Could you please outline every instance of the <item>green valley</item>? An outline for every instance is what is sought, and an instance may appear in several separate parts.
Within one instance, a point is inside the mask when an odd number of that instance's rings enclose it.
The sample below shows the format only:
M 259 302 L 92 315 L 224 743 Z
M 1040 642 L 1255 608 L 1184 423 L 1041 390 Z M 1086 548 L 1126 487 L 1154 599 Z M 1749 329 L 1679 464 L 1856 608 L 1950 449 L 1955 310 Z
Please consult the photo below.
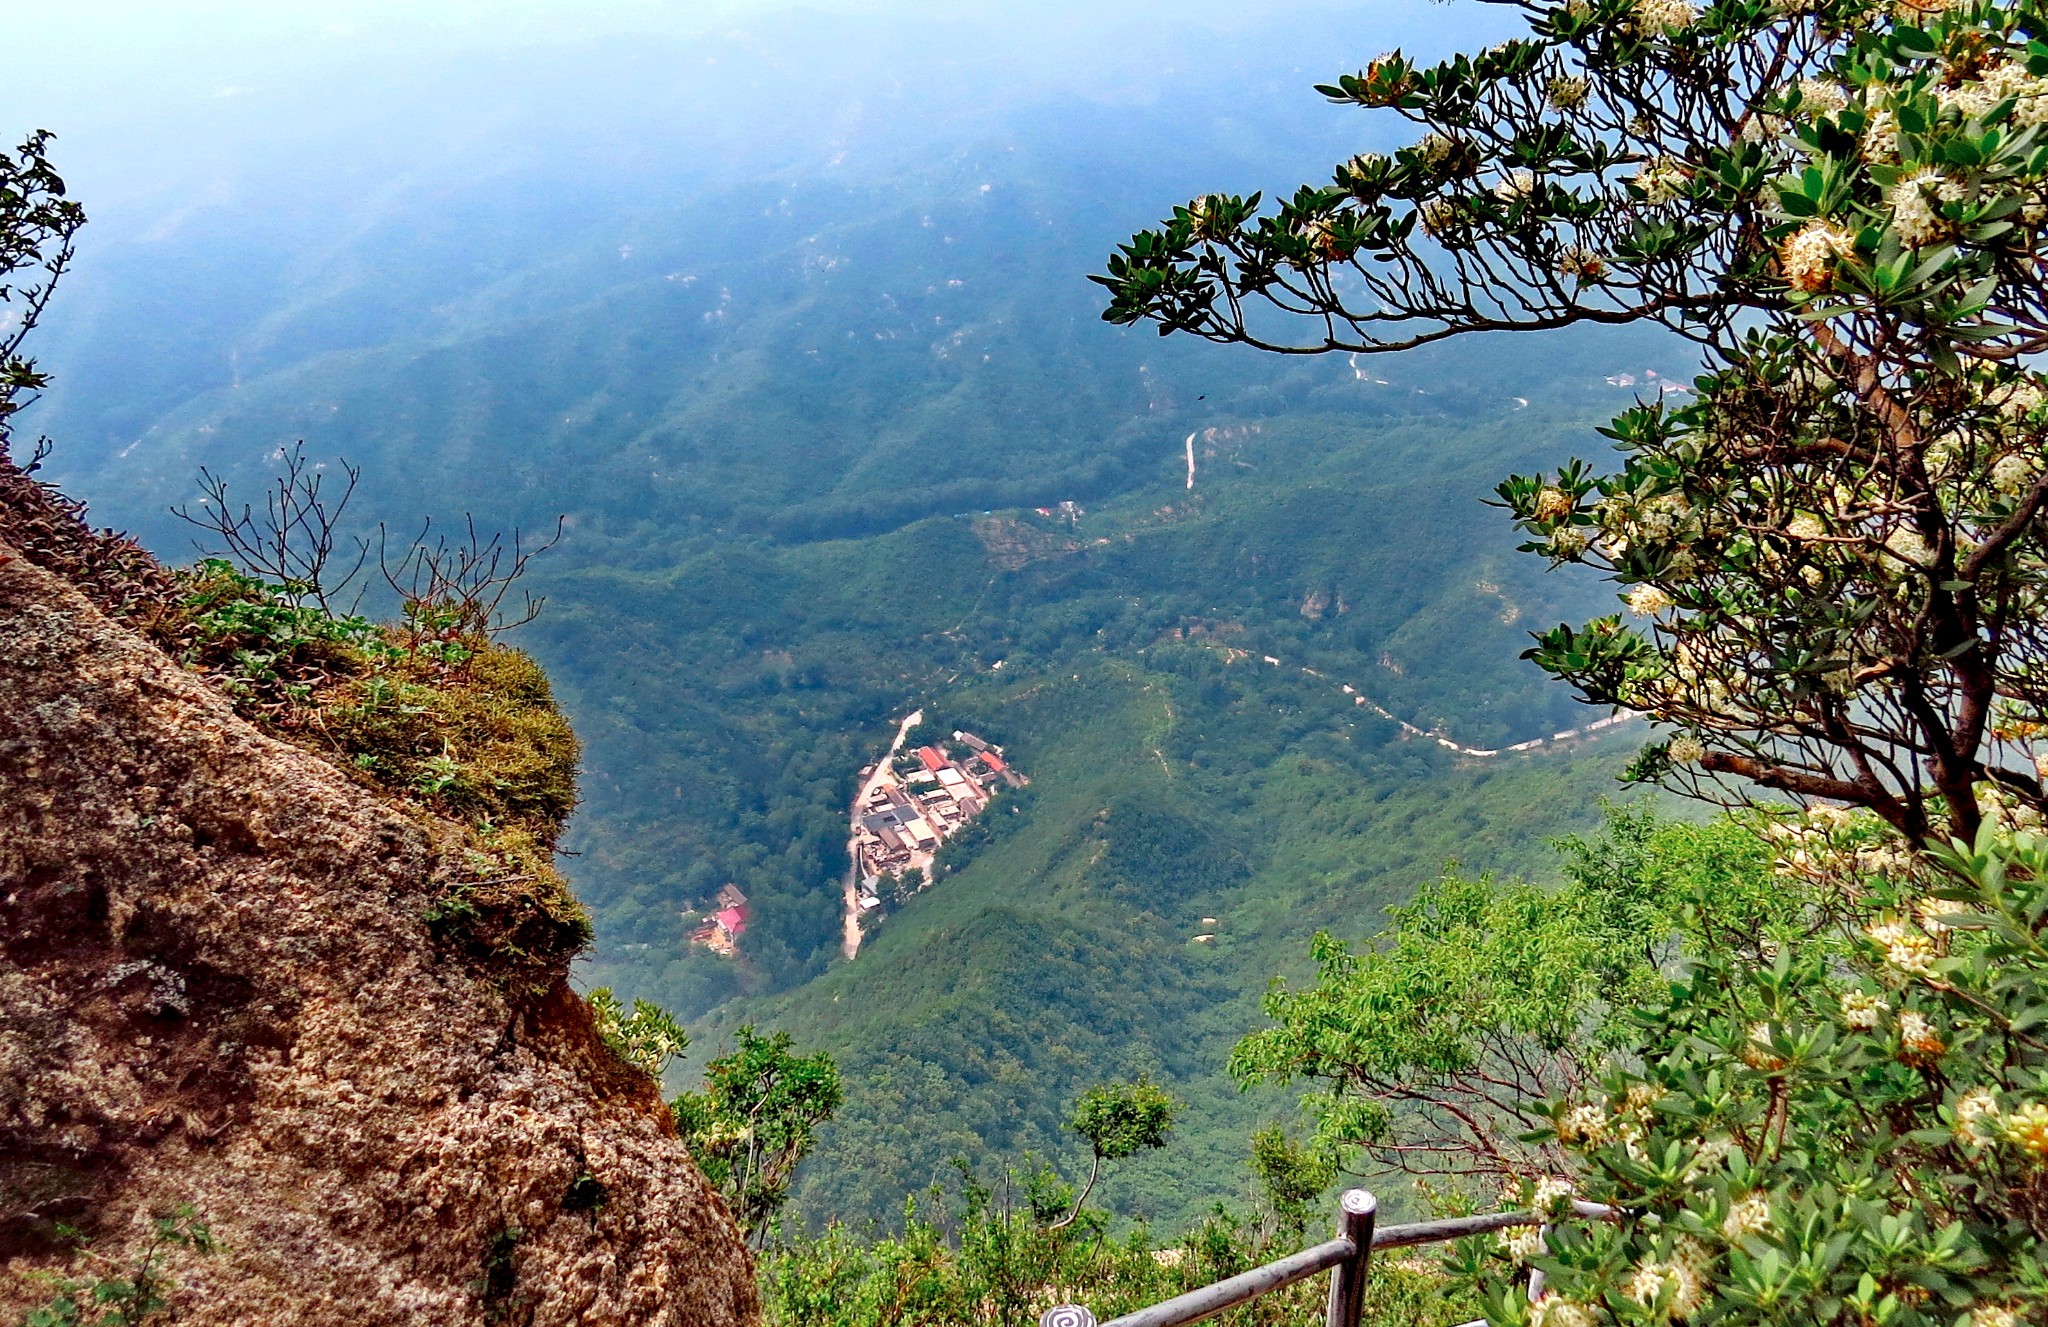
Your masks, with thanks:
M 1085 272 L 1121 227 L 1208 172 L 1262 159 L 1276 140 L 1314 161 L 1341 137 L 1310 99 L 1184 135 L 1177 108 L 1046 91 L 960 124 L 892 130 L 848 167 L 723 177 L 594 170 L 584 197 L 548 202 L 534 174 L 455 176 L 433 203 L 477 235 L 474 261 L 372 280 L 416 200 L 367 217 L 359 233 L 295 258 L 257 240 L 280 297 L 168 291 L 152 265 L 193 241 L 133 234 L 82 276 L 80 321 L 52 327 L 57 389 L 35 420 L 61 442 L 51 467 L 102 514 L 176 557 L 192 533 L 165 515 L 205 464 L 250 494 L 288 442 L 364 467 L 349 533 L 407 537 L 424 516 L 540 531 L 566 515 L 564 539 L 531 573 L 547 611 L 516 638 L 544 663 L 584 745 L 582 799 L 563 866 L 597 924 L 586 980 L 670 1007 L 694 1026 L 699 1065 L 746 1019 L 832 1051 L 846 1069 L 847 1104 L 800 1178 L 803 1215 L 886 1218 L 961 1155 L 980 1163 L 1060 1151 L 1059 1113 L 1091 1080 L 1147 1068 L 1191 1104 L 1176 1146 L 1113 1174 L 1105 1193 L 1122 1212 L 1178 1220 L 1235 1191 L 1248 1132 L 1283 1103 L 1235 1094 L 1221 1066 L 1269 978 L 1305 963 L 1304 938 L 1325 925 L 1355 939 L 1454 858 L 1477 870 L 1543 869 L 1545 837 L 1585 826 L 1642 729 L 1517 755 L 1463 757 L 1400 725 L 1493 751 L 1595 720 L 1517 659 L 1531 633 L 1599 605 L 1597 588 L 1514 556 L 1511 525 L 1481 502 L 1506 472 L 1553 465 L 1658 373 L 1683 378 L 1686 352 L 1634 331 L 1424 350 L 1391 362 L 1265 362 L 1104 326 Z M 945 848 L 934 885 L 881 923 L 853 965 L 839 958 L 847 811 L 860 771 L 918 707 L 1004 744 L 1034 780 Z M 120 370 L 148 328 L 233 372 L 170 383 Z M 698 916 L 727 884 L 747 897 L 747 931 L 731 958 L 688 943 Z M 1242 56 L 1277 87 L 1294 87 L 1283 40 L 1267 33 Z M 733 39 L 706 46 L 725 61 L 761 60 L 761 46 Z M 176 298 L 193 317 L 156 318 Z

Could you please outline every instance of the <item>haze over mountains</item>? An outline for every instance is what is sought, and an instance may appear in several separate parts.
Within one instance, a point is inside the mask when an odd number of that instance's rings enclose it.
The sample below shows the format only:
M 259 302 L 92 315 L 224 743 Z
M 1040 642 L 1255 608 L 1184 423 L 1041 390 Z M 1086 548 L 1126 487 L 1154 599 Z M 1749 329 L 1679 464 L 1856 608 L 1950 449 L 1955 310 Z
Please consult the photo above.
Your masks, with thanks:
M 1628 396 L 1609 376 L 1688 370 L 1684 354 L 1638 336 L 1499 343 L 1369 362 L 1269 360 L 1106 327 L 1086 274 L 1128 232 L 1207 188 L 1291 187 L 1384 134 L 1308 86 L 1391 45 L 1436 52 L 1486 35 L 1478 8 L 1393 4 L 1241 7 L 863 7 L 470 11 L 434 22 L 367 5 L 274 16 L 232 5 L 178 30 L 140 10 L 46 16 L 41 73 L 0 93 L 10 131 L 45 125 L 93 222 L 41 351 L 58 384 L 23 424 L 55 438 L 54 477 L 171 558 L 188 556 L 188 533 L 166 514 L 204 464 L 250 486 L 285 443 L 364 466 L 358 528 L 473 512 L 490 526 L 569 527 L 536 574 L 550 609 L 520 640 L 546 663 L 586 745 L 585 801 L 568 870 L 599 922 L 591 975 L 696 1019 L 705 1048 L 742 1017 L 780 1024 L 842 1057 L 850 1102 L 806 1179 L 806 1215 L 888 1215 L 959 1153 L 978 1159 L 1057 1150 L 1059 1108 L 1094 1077 L 1151 1069 L 1191 1102 L 1182 1145 L 1112 1182 L 1124 1211 L 1173 1217 L 1224 1191 L 1250 1125 L 1283 1103 L 1235 1096 L 1219 1066 L 1272 973 L 1299 967 L 1316 926 L 1358 935 L 1452 854 L 1478 869 L 1530 864 L 1634 746 L 1626 735 L 1563 753 L 1463 760 L 1357 705 L 1346 684 L 1408 721 L 1492 749 L 1590 720 L 1515 658 L 1528 632 L 1596 601 L 1597 587 L 1541 574 L 1480 502 L 1501 475 L 1596 446 L 1589 429 Z M 958 847 L 953 873 L 885 922 L 854 965 L 835 962 L 847 799 L 906 711 L 1002 740 L 1035 784 Z M 687 947 L 683 914 L 730 881 L 748 893 L 755 916 L 737 963 Z

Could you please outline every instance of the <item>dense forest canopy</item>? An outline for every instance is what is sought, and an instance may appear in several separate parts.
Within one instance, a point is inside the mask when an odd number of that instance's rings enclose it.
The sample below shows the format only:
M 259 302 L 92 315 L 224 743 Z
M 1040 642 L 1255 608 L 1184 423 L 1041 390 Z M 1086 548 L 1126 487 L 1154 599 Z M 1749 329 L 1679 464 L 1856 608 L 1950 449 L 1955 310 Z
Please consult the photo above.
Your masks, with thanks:
M 1110 324 L 1156 323 L 1168 344 L 1086 320 L 1075 246 L 1189 166 L 1272 169 L 1344 135 L 1185 133 L 1186 112 L 1067 87 L 991 103 L 970 130 L 849 137 L 861 168 L 745 178 L 746 135 L 670 174 L 622 167 L 496 255 L 411 308 L 375 255 L 416 221 L 379 214 L 268 297 L 231 292 L 168 334 L 228 355 L 188 380 L 119 375 L 100 406 L 52 395 L 41 418 L 84 432 L 77 470 L 143 521 L 202 464 L 203 528 L 241 557 L 171 572 L 180 655 L 282 731 L 309 713 L 339 721 L 361 777 L 466 816 L 476 845 L 544 882 L 550 954 L 591 934 L 548 864 L 578 749 L 531 660 L 493 641 L 517 620 L 386 574 L 396 625 L 339 614 L 317 571 L 235 539 L 230 497 L 281 460 L 287 497 L 317 477 L 299 444 L 350 450 L 372 521 L 419 492 L 563 532 L 537 577 L 555 609 L 529 632 L 590 741 L 579 876 L 597 924 L 595 1026 L 632 1073 L 702 1077 L 670 1105 L 707 1172 L 762 1248 L 773 1310 L 789 1321 L 1027 1320 L 1058 1295 L 1130 1307 L 1297 1243 L 1339 1173 L 1423 1177 L 1388 1205 L 1511 1212 L 1506 1230 L 1380 1277 L 1373 1312 L 1392 1322 L 1485 1316 L 1502 1327 L 1718 1321 L 2013 1327 L 2041 1317 L 2048 1150 L 2041 665 L 2048 192 L 2048 43 L 2039 4 L 1959 0 L 1518 0 L 1420 37 L 1519 35 L 1443 59 L 1391 52 L 1319 89 L 1329 102 L 1374 111 L 1379 144 L 1282 199 L 1203 193 L 1109 261 Z M 855 963 L 833 963 L 852 782 L 908 709 L 997 739 L 1033 782 L 939 855 L 932 886 L 874 924 Z M 13 408 L 50 384 L 21 346 L 72 257 L 79 215 L 37 135 L 4 161 L 11 299 L 0 402 Z M 1734 805 L 1706 824 L 1593 804 L 1618 757 L 1537 669 L 1659 727 L 1629 772 Z M 490 931 L 506 901 L 459 888 L 432 909 L 436 935 L 517 966 L 527 935 Z M 689 939 L 689 923 L 741 885 L 753 922 L 723 954 Z M 135 343 L 84 318 L 49 344 L 96 374 Z M 486 710 L 546 756 L 523 774 L 465 736 Z M 1621 585 L 1629 614 L 1542 630 L 1601 594 L 1581 565 Z M 1598 427 L 1622 454 L 1611 474 L 1563 455 L 1567 440 Z M 100 309 L 144 308 L 169 287 L 110 279 Z M 1530 468 L 1491 490 L 1508 515 L 1488 536 L 1471 509 L 1501 467 Z M 1456 853 L 1541 873 L 1538 883 L 1441 864 Z M 450 193 L 490 210 L 514 194 L 471 178 Z M 1250 1312 L 1266 1321 L 1315 1311 L 1297 1294 Z M 1274 360 L 1181 346 L 1191 338 L 1281 352 Z M 642 172 L 688 199 L 626 199 Z M 704 62 L 770 48 L 735 31 Z M 565 1202 L 603 1203 L 602 1179 L 582 1174 Z M 1573 1196 L 1597 1198 L 1612 1219 L 1571 1221 Z
M 584 745 L 583 799 L 562 862 L 597 926 L 590 981 L 673 1009 L 697 1036 L 678 1088 L 749 1018 L 841 1058 L 848 1100 L 795 1183 L 798 1210 L 894 1217 L 898 1194 L 950 1175 L 947 1159 L 1069 1147 L 1061 1113 L 1091 1081 L 1151 1071 L 1190 1104 L 1176 1135 L 1199 1165 L 1132 1157 L 1099 1192 L 1171 1219 L 1236 1189 L 1245 1133 L 1274 1103 L 1238 1098 L 1221 1065 L 1261 986 L 1325 922 L 1358 936 L 1452 855 L 1495 866 L 1539 861 L 1541 836 L 1588 825 L 1611 747 L 1468 767 L 1342 692 L 1473 748 L 1497 749 L 1595 718 L 1513 658 L 1529 625 L 1591 612 L 1598 601 L 1516 559 L 1477 504 L 1496 470 L 1548 466 L 1651 372 L 1683 379 L 1690 353 L 1621 333 L 1519 352 L 1452 350 L 1399 369 L 1267 364 L 1100 327 L 1086 270 L 1112 238 L 1207 175 L 1314 163 L 1356 142 L 1309 88 L 1291 16 L 1179 8 L 1170 32 L 1121 43 L 1143 10 L 1088 18 L 1053 7 L 1019 40 L 987 11 L 891 18 L 824 14 L 790 32 L 709 18 L 623 44 L 603 10 L 588 31 L 361 26 L 289 44 L 161 37 L 190 58 L 163 66 L 52 35 L 49 58 L 0 94 L 64 131 L 54 147 L 95 218 L 41 343 L 54 377 L 34 422 L 59 441 L 46 470 L 176 561 L 194 536 L 165 510 L 197 503 L 200 466 L 253 497 L 294 442 L 313 465 L 360 467 L 355 533 L 474 513 L 485 529 L 566 530 L 528 578 L 548 610 L 513 638 L 543 661 Z M 1035 784 L 946 864 L 951 875 L 873 934 L 861 962 L 840 970 L 847 798 L 901 715 L 919 703 L 1013 747 Z M 1375 11 L 1376 30 L 1444 50 L 1487 15 L 1418 3 Z M 746 938 L 732 961 L 688 940 L 725 884 L 749 898 Z M 1197 67 L 1243 94 L 1231 115 L 1191 123 L 1172 71 Z M 60 73 L 81 50 L 135 72 L 120 92 L 85 98 Z

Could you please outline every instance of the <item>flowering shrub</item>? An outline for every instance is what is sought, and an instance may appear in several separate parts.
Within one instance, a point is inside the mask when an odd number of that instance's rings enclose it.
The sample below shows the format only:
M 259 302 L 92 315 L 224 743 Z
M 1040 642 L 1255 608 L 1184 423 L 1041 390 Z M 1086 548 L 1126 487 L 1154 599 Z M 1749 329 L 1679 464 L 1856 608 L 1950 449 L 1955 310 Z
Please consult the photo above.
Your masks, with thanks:
M 1599 568 L 1624 586 L 1628 612 L 1541 634 L 1530 657 L 1593 702 L 1645 710 L 1681 735 L 1648 751 L 1637 773 L 1711 795 L 1718 775 L 1871 809 L 1913 840 L 1976 836 L 1972 787 L 1987 780 L 2036 807 L 2048 804 L 2031 743 L 2044 724 L 2048 397 L 2032 357 L 2048 348 L 2048 44 L 2041 0 L 1566 0 L 1527 3 L 1528 36 L 1426 68 L 1395 51 L 1322 89 L 1332 100 L 1403 118 L 1421 132 L 1412 148 L 1355 157 L 1264 213 L 1259 196 L 1209 195 L 1131 241 L 1108 264 L 1109 320 L 1288 351 L 1391 351 L 1469 332 L 1640 320 L 1663 322 L 1707 348 L 1708 372 L 1690 389 L 1624 413 L 1607 432 L 1624 454 L 1619 472 L 1601 475 L 1582 463 L 1505 482 L 1498 494 L 1543 557 Z
M 1631 980 L 1594 999 L 1537 961 L 1498 964 L 1517 937 L 1434 922 L 1452 892 L 1434 894 L 1373 953 L 1319 941 L 1317 987 L 1268 999 L 1277 1025 L 1246 1040 L 1233 1064 L 1242 1077 L 1316 1078 L 1325 1137 L 1381 1156 L 1461 1154 L 1456 1167 L 1509 1180 L 1503 1201 L 1562 1211 L 1565 1173 L 1623 1219 L 1475 1241 L 1460 1254 L 1497 1323 L 1546 1327 L 1690 1320 L 1995 1327 L 2048 1318 L 2040 1242 L 2048 1217 L 2048 840 L 2048 376 L 2048 8 L 2036 0 L 1521 0 L 1528 36 L 1426 68 L 1393 51 L 1321 91 L 1414 125 L 1412 147 L 1357 156 L 1265 211 L 1260 196 L 1210 194 L 1119 249 L 1104 275 L 1110 320 L 1291 353 L 1394 351 L 1472 332 L 1653 320 L 1704 347 L 1704 375 L 1613 420 L 1618 471 L 1575 462 L 1498 487 L 1532 554 L 1596 568 L 1622 586 L 1625 612 L 1539 634 L 1529 657 L 1593 703 L 1640 709 L 1672 730 L 1635 771 L 1719 799 L 1724 775 L 1790 794 L 1813 809 L 1795 820 L 1764 810 L 1777 903 L 1732 912 L 1712 895 L 1635 916 L 1640 956 L 1612 946 L 1623 931 L 1542 921 Z M 1624 1001 L 1674 931 L 1685 939 L 1681 980 L 1616 1036 Z M 1544 1094 L 1554 1103 L 1514 1151 L 1497 1134 Z M 1552 1291 L 1531 1303 L 1503 1270 L 1540 1268 Z
M 1868 823 L 1845 817 L 1799 826 L 1808 860 L 1791 870 L 1816 922 L 1809 935 L 1749 957 L 1712 948 L 1701 954 L 1596 1090 L 1553 1103 L 1543 1135 L 1576 1157 L 1579 1195 L 1623 1209 L 1614 1224 L 1565 1223 L 1463 1252 L 1463 1271 L 1485 1286 L 1489 1321 L 1508 1327 L 1695 1321 L 2010 1327 L 2048 1314 L 2048 945 L 2048 837 L 1988 827 L 1972 850 L 1941 850 L 1932 862 L 1878 856 L 1867 841 Z M 1535 1305 L 1502 1275 L 1504 1262 L 1543 1269 L 1549 1294 Z M 1506 1199 L 1556 1203 L 1566 1190 L 1556 1182 Z

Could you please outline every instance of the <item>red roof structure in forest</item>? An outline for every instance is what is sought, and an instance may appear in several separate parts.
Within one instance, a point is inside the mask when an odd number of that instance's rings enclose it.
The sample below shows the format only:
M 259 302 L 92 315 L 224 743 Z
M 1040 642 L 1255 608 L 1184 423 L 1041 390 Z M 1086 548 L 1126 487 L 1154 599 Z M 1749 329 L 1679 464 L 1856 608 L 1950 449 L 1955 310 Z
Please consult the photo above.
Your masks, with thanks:
M 934 747 L 927 746 L 919 749 L 917 755 L 924 765 L 927 771 L 934 773 L 947 766 L 948 762 L 944 754 Z
M 995 773 L 1005 772 L 1006 766 L 1002 759 L 992 751 L 982 751 L 980 755 L 985 764 Z

